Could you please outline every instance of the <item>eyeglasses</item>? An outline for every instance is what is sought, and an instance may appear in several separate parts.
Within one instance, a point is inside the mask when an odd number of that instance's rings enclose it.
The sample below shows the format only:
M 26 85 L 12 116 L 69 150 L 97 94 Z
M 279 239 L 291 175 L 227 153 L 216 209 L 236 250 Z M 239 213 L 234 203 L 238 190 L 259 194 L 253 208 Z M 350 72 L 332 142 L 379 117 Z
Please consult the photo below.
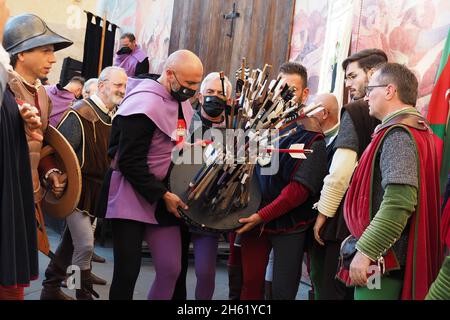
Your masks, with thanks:
M 365 94 L 367 98 L 373 90 L 374 89 L 378 87 L 386 87 L 390 84 L 387 84 L 383 85 L 379 85 L 367 86 L 365 90 Z

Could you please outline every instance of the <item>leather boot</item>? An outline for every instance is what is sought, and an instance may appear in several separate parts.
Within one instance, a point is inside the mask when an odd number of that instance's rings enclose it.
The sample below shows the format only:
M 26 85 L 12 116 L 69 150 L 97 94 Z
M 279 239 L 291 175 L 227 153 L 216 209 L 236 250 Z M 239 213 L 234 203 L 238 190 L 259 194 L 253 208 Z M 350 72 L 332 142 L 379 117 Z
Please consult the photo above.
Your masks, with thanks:
M 98 276 L 91 272 L 93 283 L 95 285 L 107 285 L 107 281 Z M 66 279 L 61 282 L 61 287 L 66 288 L 67 288 L 67 284 L 66 280 L 68 279 Z
M 93 290 L 93 286 L 91 270 L 82 270 L 81 273 L 81 289 L 77 289 L 76 292 L 76 296 L 77 300 L 94 300 L 93 295 L 95 298 L 99 298 L 99 297 L 98 293 Z
M 57 249 L 45 272 L 45 278 L 42 283 L 43 287 L 40 300 L 74 300 L 73 298 L 65 294 L 61 289 L 61 282 L 65 280 L 67 276 L 66 273 L 66 269 L 71 263 L 73 252 L 73 246 L 70 232 L 67 227 L 63 234 L 62 240 Z
M 103 285 L 103 286 L 107 284 L 107 281 L 98 276 L 91 272 L 91 274 L 92 280 L 94 285 Z
M 240 266 L 234 266 L 228 265 L 229 290 L 229 300 L 240 300 L 240 297 L 242 285 L 242 267 Z
M 73 298 L 65 294 L 61 289 L 61 281 L 65 280 L 66 276 L 65 272 L 64 272 L 58 267 L 54 261 L 51 261 L 48 266 L 45 273 L 45 279 L 43 282 L 43 288 L 41 292 L 40 300 L 74 300 Z
M 58 288 L 52 287 L 54 288 L 48 287 L 43 287 L 42 292 L 41 290 L 40 300 L 76 300 L 70 296 L 69 296 L 62 291 L 61 288 L 57 287 Z
M 107 281 L 99 277 L 92 273 L 92 271 L 91 272 L 92 283 L 96 285 L 106 285 L 107 283 Z M 92 270 L 92 262 L 95 260 L 91 259 L 90 268 Z
M 92 262 L 101 263 L 105 263 L 106 261 L 106 259 L 105 258 L 98 255 L 94 252 L 93 251 L 92 258 Z

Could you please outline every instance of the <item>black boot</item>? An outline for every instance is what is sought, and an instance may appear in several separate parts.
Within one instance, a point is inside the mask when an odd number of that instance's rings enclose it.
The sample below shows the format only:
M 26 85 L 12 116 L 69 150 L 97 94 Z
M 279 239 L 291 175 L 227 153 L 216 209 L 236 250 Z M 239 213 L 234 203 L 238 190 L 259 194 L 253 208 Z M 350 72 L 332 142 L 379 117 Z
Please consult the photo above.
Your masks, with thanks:
M 94 300 L 93 295 L 95 298 L 99 298 L 99 297 L 98 293 L 93 290 L 93 282 L 92 277 L 91 270 L 82 270 L 81 273 L 81 289 L 77 289 L 76 292 L 76 296 L 77 300 Z
M 229 300 L 240 300 L 240 297 L 242 285 L 242 267 L 240 266 L 232 266 L 228 265 L 229 288 Z

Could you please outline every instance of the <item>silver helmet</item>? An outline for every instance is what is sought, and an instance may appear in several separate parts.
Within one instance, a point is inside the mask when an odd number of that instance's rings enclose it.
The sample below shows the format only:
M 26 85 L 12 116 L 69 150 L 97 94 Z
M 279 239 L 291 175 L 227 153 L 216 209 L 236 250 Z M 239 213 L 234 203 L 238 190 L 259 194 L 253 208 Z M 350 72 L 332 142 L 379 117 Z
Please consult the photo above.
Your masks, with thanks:
M 49 45 L 54 45 L 54 52 L 63 49 L 73 44 L 73 42 L 63 37 L 52 31 L 40 17 L 32 14 L 24 14 L 12 17 L 7 22 L 4 28 L 3 41 L 3 46 L 10 55 L 14 55 L 26 51 L 42 46 Z

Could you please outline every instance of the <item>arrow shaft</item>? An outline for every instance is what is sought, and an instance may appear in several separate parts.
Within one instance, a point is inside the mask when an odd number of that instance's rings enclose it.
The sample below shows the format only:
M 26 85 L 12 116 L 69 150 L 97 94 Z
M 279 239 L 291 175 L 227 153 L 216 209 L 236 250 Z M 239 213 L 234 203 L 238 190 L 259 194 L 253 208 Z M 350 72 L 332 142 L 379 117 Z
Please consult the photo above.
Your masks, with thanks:
M 266 149 L 266 152 L 270 152 L 287 153 L 311 153 L 312 151 L 313 150 L 305 149 Z

